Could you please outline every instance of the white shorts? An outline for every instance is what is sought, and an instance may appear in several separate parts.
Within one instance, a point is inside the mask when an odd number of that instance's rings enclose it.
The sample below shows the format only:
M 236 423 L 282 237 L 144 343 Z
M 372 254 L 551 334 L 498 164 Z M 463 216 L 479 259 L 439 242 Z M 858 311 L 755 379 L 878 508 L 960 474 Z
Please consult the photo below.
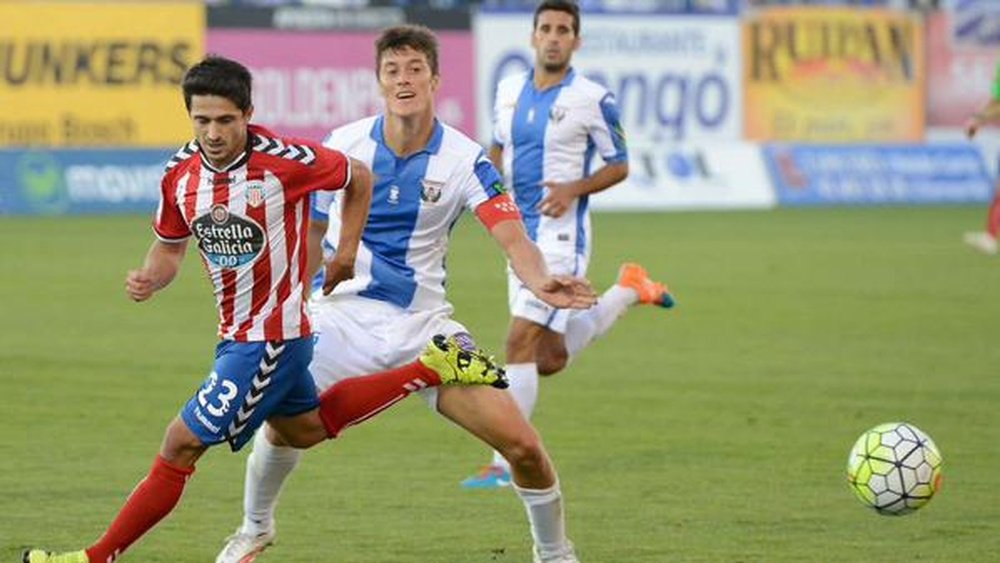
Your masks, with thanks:
M 557 309 L 541 301 L 525 286 L 508 265 L 508 284 L 509 306 L 511 315 L 525 319 L 536 323 L 561 334 L 565 333 L 567 322 L 572 311 L 567 309 Z M 585 254 L 565 255 L 545 254 L 545 261 L 551 275 L 562 275 L 585 276 L 588 265 L 588 258 Z
M 396 368 L 416 360 L 435 334 L 451 335 L 468 332 L 463 325 L 451 319 L 453 308 L 447 304 L 436 309 L 424 311 L 407 311 L 389 303 L 352 295 L 344 295 L 325 300 L 321 303 L 311 303 L 310 313 L 315 339 L 313 358 L 309 369 L 320 390 L 325 390 L 341 380 Z M 420 392 L 431 406 L 436 406 L 437 389 L 433 388 Z

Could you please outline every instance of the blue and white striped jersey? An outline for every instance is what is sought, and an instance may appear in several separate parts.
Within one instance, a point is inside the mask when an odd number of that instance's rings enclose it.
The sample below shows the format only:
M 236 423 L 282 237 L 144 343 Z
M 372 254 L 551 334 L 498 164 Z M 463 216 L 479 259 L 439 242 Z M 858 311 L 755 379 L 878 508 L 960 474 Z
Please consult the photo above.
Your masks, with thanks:
M 589 254 L 590 226 L 587 197 L 579 198 L 565 214 L 558 218 L 546 217 L 539 212 L 538 206 L 544 196 L 543 182 L 567 182 L 589 176 L 595 153 L 607 163 L 627 161 L 627 151 L 617 105 L 612 94 L 602 86 L 577 73 L 571 68 L 565 78 L 556 86 L 540 91 L 535 88 L 533 81 L 534 71 L 508 77 L 498 84 L 494 110 L 493 143 L 503 148 L 503 166 L 505 178 L 521 211 L 529 236 L 536 241 L 545 253 L 558 255 Z
M 395 304 L 408 310 L 425 310 L 445 306 L 445 261 L 450 231 L 465 209 L 474 210 L 481 204 L 505 193 L 499 173 L 486 156 L 481 146 L 451 127 L 436 121 L 431 139 L 425 149 L 401 159 L 386 145 L 383 133 L 384 115 L 360 120 L 336 129 L 330 133 L 324 143 L 368 165 L 374 176 L 372 204 L 355 265 L 355 278 L 344 282 L 334 289 L 333 295 L 354 294 Z M 323 246 L 331 253 L 339 240 L 340 206 L 335 204 L 340 196 L 333 192 L 316 192 L 313 199 L 312 217 L 330 221 Z M 314 283 L 314 289 L 322 284 L 321 271 Z M 322 292 L 314 292 L 314 299 L 323 300 Z

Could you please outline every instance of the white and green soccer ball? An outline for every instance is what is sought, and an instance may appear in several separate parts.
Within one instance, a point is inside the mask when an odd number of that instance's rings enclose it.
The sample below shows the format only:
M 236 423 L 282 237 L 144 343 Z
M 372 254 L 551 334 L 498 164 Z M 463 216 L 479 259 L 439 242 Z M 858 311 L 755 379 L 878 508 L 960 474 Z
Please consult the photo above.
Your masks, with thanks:
M 878 425 L 862 434 L 852 448 L 847 464 L 847 479 L 852 490 L 863 503 L 884 515 L 905 515 L 926 505 L 940 488 L 942 480 L 942 457 L 937 447 L 928 435 L 911 424 L 904 422 L 892 422 Z

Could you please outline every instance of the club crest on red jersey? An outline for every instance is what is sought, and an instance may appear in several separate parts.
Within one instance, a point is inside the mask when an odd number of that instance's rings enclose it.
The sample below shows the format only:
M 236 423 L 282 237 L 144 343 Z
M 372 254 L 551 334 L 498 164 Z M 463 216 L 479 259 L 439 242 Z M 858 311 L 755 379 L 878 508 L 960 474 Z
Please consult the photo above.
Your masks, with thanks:
M 256 208 L 265 202 L 265 190 L 263 182 L 248 182 L 246 190 L 246 201 L 248 206 Z
M 212 221 L 217 224 L 223 224 L 227 221 L 229 217 L 229 213 L 228 209 L 225 205 L 217 204 L 213 205 L 210 211 L 210 216 Z

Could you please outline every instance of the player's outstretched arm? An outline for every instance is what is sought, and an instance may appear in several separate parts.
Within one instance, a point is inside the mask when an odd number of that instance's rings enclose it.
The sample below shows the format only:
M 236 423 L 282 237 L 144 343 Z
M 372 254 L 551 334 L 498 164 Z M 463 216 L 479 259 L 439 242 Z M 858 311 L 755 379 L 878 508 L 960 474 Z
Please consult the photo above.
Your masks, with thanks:
M 985 124 L 1000 121 L 1000 100 L 994 99 L 989 102 L 979 111 L 971 116 L 966 124 L 966 134 L 969 139 L 973 138 L 976 134 L 981 126 Z
M 341 282 L 354 277 L 354 265 L 364 228 L 366 224 L 370 208 L 372 195 L 372 175 L 367 166 L 353 157 L 350 162 L 351 168 L 351 180 L 343 190 L 343 200 L 341 210 L 341 223 L 339 239 L 334 255 L 326 265 L 322 294 L 327 295 Z
M 143 265 L 140 269 L 128 271 L 124 285 L 126 292 L 131 299 L 138 302 L 147 300 L 157 291 L 167 286 L 174 278 L 179 270 L 186 252 L 187 241 L 175 242 L 166 242 L 159 240 L 155 240 L 148 251 Z
M 549 274 L 540 249 L 528 238 L 521 220 L 505 220 L 494 225 L 490 232 L 504 250 L 515 273 L 538 298 L 554 307 L 583 309 L 591 307 L 596 303 L 597 297 L 590 283 L 586 279 L 569 276 L 553 276 Z

